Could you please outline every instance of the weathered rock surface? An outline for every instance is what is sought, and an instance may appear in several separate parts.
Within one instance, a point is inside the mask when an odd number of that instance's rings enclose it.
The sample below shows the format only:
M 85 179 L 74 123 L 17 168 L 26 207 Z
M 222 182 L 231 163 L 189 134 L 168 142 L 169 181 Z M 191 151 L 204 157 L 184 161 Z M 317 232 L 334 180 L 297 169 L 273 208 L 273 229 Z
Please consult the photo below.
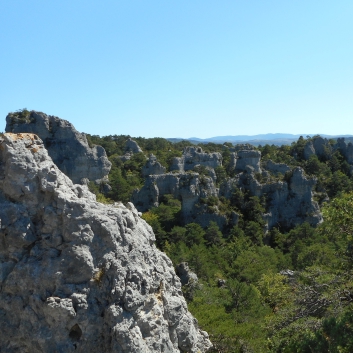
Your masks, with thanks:
M 260 163 L 261 157 L 261 153 L 260 151 L 252 150 L 241 150 L 239 151 L 238 151 L 236 156 L 235 171 L 239 172 L 243 172 L 246 168 L 247 167 L 252 167 L 255 173 L 260 173 L 261 171 Z
M 283 163 L 276 163 L 271 160 L 269 160 L 265 163 L 264 167 L 269 171 L 276 174 L 283 174 L 283 175 L 287 172 L 291 170 L 291 168 L 287 165 Z
M 325 138 L 319 136 L 315 136 L 312 140 L 309 140 L 306 144 L 304 148 L 304 157 L 307 161 L 313 155 L 315 155 L 321 159 L 327 160 L 331 158 L 332 154 L 336 151 L 339 151 L 349 164 L 352 165 L 353 163 L 353 146 L 352 142 L 346 143 L 345 138 L 338 138 L 336 143 L 331 145 L 329 140 Z
M 136 141 L 135 141 L 130 138 L 126 141 L 125 146 L 125 153 L 138 153 L 143 152 L 141 148 L 139 146 Z
M 206 213 L 207 206 L 202 207 L 198 205 L 201 198 L 206 198 L 212 196 L 218 196 L 218 191 L 215 186 L 211 177 L 205 176 L 201 176 L 197 173 L 192 173 L 170 173 L 158 175 L 149 175 L 145 180 L 145 184 L 140 190 L 136 190 L 131 198 L 138 211 L 144 212 L 153 207 L 158 207 L 164 195 L 171 194 L 175 198 L 181 200 L 182 206 L 182 218 L 184 223 L 196 222 L 205 227 L 208 226 L 210 221 L 216 221 L 221 228 L 226 222 L 225 216 L 215 213 Z
M 198 278 L 196 274 L 190 269 L 187 262 L 181 262 L 176 268 L 177 273 L 181 281 L 181 282 L 182 285 L 186 285 L 190 283 L 191 282 L 197 283 L 198 282 Z
M 328 139 L 319 136 L 315 137 L 311 140 L 307 142 L 304 148 L 304 157 L 307 161 L 312 155 L 316 155 L 320 158 L 329 158 L 329 157 L 332 152 L 332 148 L 330 144 Z
M 106 180 L 110 170 L 111 164 L 103 147 L 99 146 L 89 147 L 85 134 L 78 132 L 71 123 L 54 116 L 48 115 L 40 112 L 32 111 L 26 115 L 19 113 L 11 113 L 6 116 L 6 132 L 17 133 L 32 133 L 38 135 L 43 141 L 49 155 L 60 170 L 64 173 L 75 183 L 81 183 L 82 178 L 86 178 L 93 181 L 102 180 Z
M 348 144 L 346 143 L 344 138 L 338 138 L 336 145 L 334 147 L 335 149 L 339 149 L 343 155 L 346 159 L 349 164 L 353 164 L 353 145 L 350 141 Z
M 292 171 L 287 165 L 268 161 L 264 166 L 273 173 L 289 174 L 287 180 L 281 181 L 275 181 L 270 178 L 269 172 L 260 168 L 261 152 L 248 149 L 231 153 L 234 157 L 234 167 L 238 173 L 235 178 L 229 178 L 221 184 L 220 189 L 215 187 L 216 178 L 194 173 L 171 173 L 156 175 L 149 175 L 145 180 L 144 186 L 133 194 L 132 201 L 140 212 L 144 212 L 153 207 L 158 207 L 164 195 L 169 194 L 182 201 L 182 219 L 184 223 L 196 222 L 206 228 L 212 221 L 216 222 L 221 229 L 224 225 L 237 224 L 239 216 L 235 214 L 228 218 L 219 212 L 217 206 L 208 207 L 207 202 L 199 202 L 211 196 L 223 197 L 230 199 L 235 188 L 249 191 L 251 196 L 266 197 L 267 203 L 266 212 L 264 216 L 268 230 L 277 225 L 287 230 L 306 221 L 314 227 L 322 221 L 322 217 L 319 206 L 313 198 L 313 190 L 316 183 L 316 178 L 307 178 L 302 168 L 296 168 Z M 268 181 L 262 183 L 257 180 L 256 173 L 260 173 L 264 177 L 268 176 Z M 194 170 L 198 169 L 201 165 L 195 165 Z M 211 167 L 207 168 L 213 171 Z
M 120 353 L 177 352 L 205 352 L 210 346 L 207 334 L 199 329 L 196 321 L 188 311 L 181 290 L 181 284 L 168 257 L 155 247 L 153 230 L 140 218 L 133 204 L 109 206 L 95 202 L 95 196 L 89 192 L 85 185 L 75 185 L 57 167 L 47 153 L 41 140 L 34 134 L 5 134 L 0 141 L 0 351 L 9 353 L 66 352 L 116 352 Z
M 322 222 L 322 217 L 318 203 L 313 198 L 313 189 L 316 183 L 316 179 L 306 177 L 302 168 L 297 167 L 288 174 L 288 180 L 282 181 L 271 181 L 267 183 L 260 183 L 256 178 L 253 172 L 246 172 L 238 174 L 235 178 L 228 179 L 220 188 L 220 195 L 230 198 L 234 188 L 239 188 L 250 191 L 250 195 L 261 197 L 265 195 L 268 203 L 264 217 L 267 223 L 267 227 L 270 229 L 276 225 L 288 230 L 299 224 L 306 222 L 314 226 Z
M 212 168 L 215 168 L 222 165 L 222 156 L 219 152 L 209 153 L 203 152 L 202 147 L 189 146 L 184 149 L 182 157 L 174 157 L 172 165 L 170 169 L 172 171 L 177 171 L 182 172 L 190 170 L 193 170 L 195 166 L 199 165 Z
M 149 175 L 154 175 L 165 174 L 167 169 L 158 162 L 156 157 L 152 154 L 151 154 L 148 160 L 145 165 L 142 169 L 142 174 L 145 178 L 146 177 Z

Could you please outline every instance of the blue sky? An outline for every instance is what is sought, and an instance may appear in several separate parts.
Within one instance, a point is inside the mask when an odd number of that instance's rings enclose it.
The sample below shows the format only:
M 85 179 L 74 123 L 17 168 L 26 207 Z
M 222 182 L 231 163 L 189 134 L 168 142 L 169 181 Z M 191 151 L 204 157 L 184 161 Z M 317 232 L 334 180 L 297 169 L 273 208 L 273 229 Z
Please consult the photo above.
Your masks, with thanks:
M 191 0 L 165 1 L 147 0 L 62 0 L 58 1 L 38 0 L 0 0 L 0 114 L 3 120 L 0 130 L 4 130 L 6 113 L 23 108 L 38 110 L 71 121 L 79 131 L 100 135 L 119 134 L 148 137 L 205 137 L 227 135 L 271 133 L 340 134 L 353 134 L 353 1 L 269 0 Z

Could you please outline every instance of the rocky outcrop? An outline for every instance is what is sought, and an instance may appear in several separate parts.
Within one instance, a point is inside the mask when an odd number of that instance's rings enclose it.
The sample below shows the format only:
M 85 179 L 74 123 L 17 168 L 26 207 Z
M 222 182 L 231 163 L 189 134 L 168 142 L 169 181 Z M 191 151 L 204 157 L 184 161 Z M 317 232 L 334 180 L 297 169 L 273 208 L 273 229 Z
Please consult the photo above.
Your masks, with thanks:
M 165 174 L 167 169 L 158 162 L 156 157 L 152 154 L 151 154 L 148 160 L 145 165 L 142 169 L 142 174 L 145 178 L 146 177 L 149 175 L 156 175 Z
M 316 136 L 307 142 L 304 148 L 304 157 L 307 161 L 313 155 L 315 155 L 319 157 L 319 158 L 323 158 L 328 159 L 330 156 L 332 152 L 332 147 L 329 142 L 329 140 L 320 136 Z
M 205 176 L 201 176 L 197 173 L 187 172 L 189 173 L 170 173 L 159 175 L 151 175 L 146 178 L 144 186 L 140 190 L 136 190 L 132 197 L 132 201 L 139 211 L 144 212 L 153 207 L 158 207 L 164 195 L 171 194 L 175 198 L 181 200 L 182 206 L 182 221 L 186 224 L 192 222 L 198 223 L 204 227 L 208 226 L 210 221 L 215 221 L 222 228 L 226 222 L 226 217 L 215 212 L 209 213 L 206 205 L 199 205 L 201 198 L 206 199 L 211 196 L 218 196 L 218 190 L 215 186 L 211 177 Z
M 327 139 L 319 136 L 315 136 L 315 137 L 308 141 L 307 142 L 304 148 L 304 157 L 307 161 L 313 154 L 324 160 L 330 159 L 333 153 L 338 150 L 344 157 L 349 164 L 353 164 L 353 146 L 352 142 L 346 143 L 345 138 L 338 138 L 336 144 L 330 144 L 330 141 Z
M 264 165 L 265 169 L 275 174 L 283 174 L 283 175 L 287 172 L 291 170 L 291 168 L 287 165 L 283 163 L 276 163 L 271 160 L 268 160 Z
M 195 166 L 200 165 L 206 167 L 215 168 L 222 165 L 222 156 L 219 152 L 209 153 L 203 152 L 202 148 L 200 147 L 189 146 L 184 149 L 182 157 L 175 157 L 172 162 L 171 171 L 177 171 L 182 172 L 186 171 L 193 170 Z
M 135 141 L 130 138 L 126 141 L 125 146 L 125 153 L 138 153 L 143 152 L 141 148 L 139 146 L 136 141 Z
M 316 178 L 310 178 L 306 177 L 302 168 L 297 167 L 286 175 L 287 179 L 283 181 L 270 181 L 266 183 L 262 183 L 258 181 L 253 173 L 246 172 L 238 174 L 236 177 L 228 180 L 221 186 L 220 195 L 230 198 L 235 187 L 249 191 L 250 195 L 259 197 L 266 196 L 267 203 L 266 212 L 264 215 L 268 230 L 274 227 L 280 227 L 285 230 L 288 230 L 307 221 L 310 225 L 315 226 L 322 222 L 322 217 L 318 203 L 313 198 L 313 190 L 316 183 Z
M 165 352 L 205 352 L 211 345 L 205 332 L 199 330 L 196 321 L 188 311 L 181 289 L 181 284 L 168 257 L 154 246 L 155 238 L 152 229 L 141 218 L 132 204 L 111 206 L 100 204 L 84 185 L 76 185 L 59 170 L 47 153 L 41 140 L 34 134 L 5 134 L 0 141 L 0 351 L 28 353 L 47 352 L 114 352 L 118 353 Z
M 342 154 L 346 159 L 349 164 L 353 164 L 353 146 L 352 142 L 346 143 L 344 138 L 338 138 L 337 143 L 334 147 L 335 149 L 339 149 Z
M 8 114 L 6 118 L 6 132 L 19 133 L 32 133 L 37 135 L 42 139 L 47 150 L 50 156 L 59 169 L 64 173 L 75 183 L 81 183 L 82 178 L 86 178 L 93 181 L 102 180 L 106 180 L 110 170 L 111 164 L 103 147 L 99 146 L 89 147 L 85 134 L 78 132 L 70 122 L 60 119 L 57 117 L 34 111 L 22 111 Z
M 314 227 L 322 221 L 322 217 L 318 204 L 313 198 L 313 190 L 316 183 L 316 178 L 307 178 L 301 168 L 290 169 L 287 165 L 267 161 L 266 168 L 272 172 L 285 174 L 285 181 L 272 180 L 268 171 L 263 170 L 259 167 L 261 154 L 255 150 L 239 150 L 237 154 L 236 163 L 238 174 L 233 178 L 228 178 L 217 190 L 214 178 L 196 173 L 172 173 L 156 175 L 150 175 L 146 178 L 144 186 L 133 194 L 132 201 L 140 212 L 144 212 L 153 207 L 158 207 L 164 195 L 169 194 L 182 201 L 182 219 L 184 223 L 195 222 L 206 228 L 212 221 L 216 222 L 221 229 L 226 225 L 237 224 L 239 217 L 235 212 L 228 218 L 220 212 L 217 206 L 208 207 L 207 198 L 211 196 L 231 198 L 235 188 L 249 191 L 251 196 L 266 197 L 267 203 L 266 212 L 264 216 L 268 230 L 277 225 L 286 231 L 301 223 L 308 222 Z M 257 174 L 261 171 L 261 178 L 266 181 L 259 182 Z M 198 170 L 196 165 L 193 169 Z
M 198 278 L 196 274 L 190 269 L 187 262 L 181 262 L 176 268 L 177 273 L 180 279 L 182 285 L 186 285 L 192 282 L 194 283 L 198 283 Z
M 261 153 L 260 151 L 252 150 L 241 150 L 237 152 L 235 167 L 235 171 L 238 172 L 242 172 L 247 168 L 245 167 L 249 167 L 253 169 L 255 173 L 260 173 L 261 171 L 260 163 L 261 157 Z
M 120 158 L 122 162 L 125 162 L 129 160 L 133 157 L 134 154 L 143 152 L 143 151 L 139 146 L 136 141 L 135 141 L 130 138 L 127 139 L 129 140 L 126 140 L 124 148 L 124 155 L 118 157 Z

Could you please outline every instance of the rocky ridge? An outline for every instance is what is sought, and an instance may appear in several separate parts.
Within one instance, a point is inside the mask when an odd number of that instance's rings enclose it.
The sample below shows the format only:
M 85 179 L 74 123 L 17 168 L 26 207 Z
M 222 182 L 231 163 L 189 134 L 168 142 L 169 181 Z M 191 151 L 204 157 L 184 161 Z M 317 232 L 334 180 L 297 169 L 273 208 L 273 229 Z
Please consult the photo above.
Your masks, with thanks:
M 306 177 L 302 168 L 291 169 L 288 165 L 268 161 L 261 169 L 261 153 L 245 145 L 232 148 L 230 166 L 235 176 L 226 180 L 216 187 L 216 179 L 214 169 L 209 165 L 220 166 L 222 161 L 220 154 L 204 154 L 201 148 L 189 147 L 185 149 L 182 157 L 174 159 L 173 166 L 179 165 L 179 170 L 169 173 L 146 176 L 144 186 L 133 194 L 132 201 L 140 212 L 144 212 L 153 207 L 158 207 L 164 195 L 169 194 L 182 201 L 182 218 L 184 224 L 195 222 L 204 227 L 208 226 L 211 221 L 215 221 L 221 229 L 226 225 L 235 225 L 238 221 L 238 216 L 234 211 L 229 219 L 215 207 L 207 207 L 207 197 L 223 197 L 230 199 L 235 189 L 247 190 L 253 196 L 266 196 L 267 202 L 266 212 L 263 217 L 267 225 L 267 229 L 277 226 L 289 229 L 300 223 L 307 222 L 314 226 L 321 222 L 322 218 L 318 203 L 313 198 L 316 179 Z M 286 174 L 286 178 L 282 181 L 272 178 L 270 174 Z M 205 169 L 208 175 L 196 172 L 201 166 Z M 185 172 L 185 166 L 194 168 Z
M 221 154 L 217 152 L 209 153 L 203 152 L 202 148 L 200 147 L 189 146 L 184 149 L 182 157 L 174 157 L 172 165 L 170 169 L 172 171 L 177 171 L 182 172 L 186 171 L 193 170 L 195 166 L 199 165 L 212 168 L 215 168 L 222 165 L 222 158 Z
M 75 183 L 80 184 L 83 178 L 99 183 L 102 181 L 107 181 L 107 177 L 111 168 L 111 164 L 107 157 L 105 150 L 100 146 L 89 147 L 85 134 L 77 131 L 71 123 L 67 121 L 54 116 L 48 115 L 40 112 L 23 110 L 24 111 L 13 113 L 9 113 L 6 118 L 6 126 L 5 131 L 12 133 L 32 133 L 38 135 L 42 140 L 47 150 L 49 155 L 61 171 L 65 174 Z
M 0 339 L 0 351 L 5 352 L 109 352 L 171 352 L 206 352 L 211 345 L 206 333 L 199 330 L 196 321 L 188 311 L 181 289 L 181 284 L 168 257 L 154 246 L 155 238 L 151 227 L 141 219 L 133 204 L 129 203 L 126 207 L 119 203 L 112 206 L 97 203 L 85 185 L 73 184 L 71 180 L 60 171 L 48 154 L 41 139 L 36 135 L 27 133 L 17 134 L 8 133 L 0 138 Z
M 338 138 L 336 143 L 331 145 L 329 140 L 325 138 L 319 136 L 315 136 L 305 144 L 304 151 L 304 156 L 307 161 L 313 154 L 320 158 L 329 158 L 335 150 L 339 150 L 349 164 L 352 165 L 353 163 L 353 146 L 352 142 L 346 143 L 345 138 Z

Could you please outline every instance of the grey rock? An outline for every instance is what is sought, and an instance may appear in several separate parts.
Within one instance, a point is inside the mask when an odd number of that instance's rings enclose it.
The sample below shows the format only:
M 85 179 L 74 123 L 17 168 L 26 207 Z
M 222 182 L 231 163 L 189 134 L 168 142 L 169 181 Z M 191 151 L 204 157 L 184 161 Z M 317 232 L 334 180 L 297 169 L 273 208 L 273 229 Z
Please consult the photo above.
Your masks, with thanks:
M 261 157 L 261 153 L 260 151 L 252 150 L 241 150 L 237 152 L 235 168 L 235 171 L 239 172 L 243 172 L 246 168 L 247 167 L 252 167 L 255 173 L 260 173 L 261 171 L 260 163 Z
M 230 157 L 229 168 L 232 170 L 234 170 L 236 166 L 237 158 L 237 153 L 233 152 L 230 153 Z
M 136 141 L 135 141 L 130 138 L 126 141 L 125 146 L 125 153 L 131 153 L 133 154 L 143 152 L 141 148 L 139 146 Z
M 289 229 L 304 222 L 308 222 L 310 225 L 315 226 L 322 222 L 322 217 L 318 203 L 313 198 L 313 189 L 316 183 L 316 178 L 307 178 L 302 168 L 297 167 L 291 172 L 292 174 L 287 182 L 276 182 L 266 185 L 262 188 L 262 192 L 270 196 L 271 201 L 268 211 L 270 215 L 268 222 L 270 228 L 277 225 L 281 225 L 285 229 Z
M 202 147 L 189 146 L 184 149 L 182 157 L 174 157 L 172 162 L 171 171 L 177 171 L 182 172 L 186 171 L 193 170 L 195 166 L 199 165 L 212 168 L 215 168 L 222 165 L 222 156 L 219 152 L 209 153 L 203 152 Z
M 287 180 L 281 181 L 271 181 L 261 184 L 255 177 L 254 173 L 240 173 L 234 178 L 229 179 L 220 186 L 219 194 L 227 198 L 231 197 L 234 189 L 238 188 L 249 191 L 251 195 L 256 196 L 260 198 L 265 195 L 268 201 L 267 210 L 263 217 L 267 224 L 268 229 L 279 226 L 286 230 L 290 229 L 299 224 L 307 222 L 313 226 L 315 226 L 322 222 L 322 217 L 318 203 L 313 198 L 313 190 L 316 183 L 316 179 L 306 177 L 302 168 L 297 167 L 289 174 Z
M 338 138 L 337 143 L 334 147 L 335 149 L 339 149 L 343 155 L 346 159 L 349 164 L 353 164 L 353 145 L 350 141 L 348 144 L 346 143 L 344 138 Z
M 93 181 L 100 180 L 107 180 L 107 176 L 111 168 L 111 164 L 103 147 L 99 146 L 89 147 L 85 134 L 78 132 L 71 123 L 54 116 L 49 115 L 39 112 L 31 111 L 25 119 L 17 113 L 11 113 L 6 116 L 6 132 L 19 133 L 32 133 L 37 135 L 42 139 L 47 150 L 50 156 L 59 169 L 64 173 L 75 183 L 80 183 L 83 177 Z
M 131 159 L 133 155 L 133 153 L 129 152 L 125 153 L 123 156 L 119 156 L 119 158 L 123 161 L 121 162 L 126 162 L 126 161 Z
M 126 205 L 119 203 L 110 206 L 97 203 L 94 195 L 89 192 L 86 185 L 74 185 L 70 179 L 60 171 L 49 156 L 42 142 L 35 134 L 4 134 L 0 141 L 0 352 L 115 352 L 119 353 L 164 352 L 206 352 L 211 346 L 207 334 L 199 329 L 196 321 L 187 310 L 187 306 L 182 294 L 180 281 L 169 258 L 154 246 L 155 237 L 151 228 L 139 215 L 132 203 Z
M 283 175 L 287 172 L 291 170 L 291 168 L 287 165 L 283 163 L 276 163 L 271 160 L 268 160 L 265 164 L 265 168 L 269 171 L 276 174 L 283 174 Z
M 184 224 L 192 222 L 196 222 L 204 227 L 208 226 L 210 221 L 215 221 L 221 229 L 227 222 L 225 215 L 216 214 L 217 212 L 211 213 L 207 211 L 207 205 L 199 206 L 200 198 L 207 198 L 211 196 L 218 196 L 218 190 L 215 186 L 211 177 L 205 176 L 201 176 L 197 173 L 189 172 L 187 173 L 171 173 L 156 175 L 149 175 L 145 180 L 144 186 L 139 190 L 135 190 L 132 196 L 132 202 L 140 212 L 145 212 L 152 207 L 158 207 L 164 195 L 171 194 L 175 198 L 181 200 L 182 206 L 182 220 Z
M 183 262 L 176 266 L 176 271 L 180 279 L 182 285 L 186 285 L 190 283 L 191 282 L 196 283 L 198 282 L 198 278 L 196 274 L 190 269 L 187 262 Z
M 156 175 L 165 174 L 167 169 L 158 162 L 156 157 L 152 154 L 151 154 L 148 160 L 145 165 L 142 169 L 142 174 L 145 178 L 146 177 L 149 175 Z
M 309 160 L 309 159 L 311 156 L 316 154 L 315 151 L 315 149 L 312 142 L 310 141 L 308 142 L 307 142 L 304 148 L 304 156 L 305 160 Z
M 182 157 L 175 157 L 172 159 L 172 163 L 170 169 L 171 171 L 184 172 L 184 158 Z
M 304 148 L 304 157 L 307 161 L 312 155 L 316 155 L 320 158 L 324 158 L 328 159 L 330 156 L 332 152 L 332 148 L 329 142 L 329 140 L 320 136 L 316 136 L 311 140 L 309 140 L 306 144 Z

